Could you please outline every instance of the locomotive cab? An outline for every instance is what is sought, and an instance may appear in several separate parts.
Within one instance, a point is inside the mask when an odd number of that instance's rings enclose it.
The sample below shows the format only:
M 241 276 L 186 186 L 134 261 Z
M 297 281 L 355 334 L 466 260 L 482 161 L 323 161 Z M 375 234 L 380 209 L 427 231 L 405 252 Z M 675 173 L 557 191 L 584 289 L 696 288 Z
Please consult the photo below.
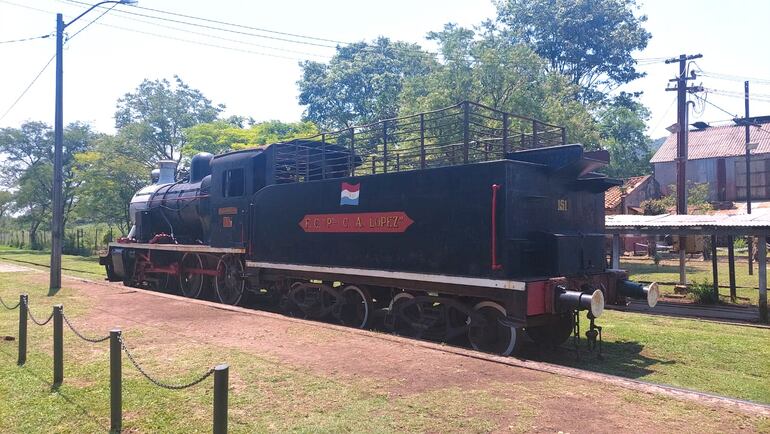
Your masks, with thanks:
M 211 163 L 211 192 L 210 196 L 211 210 L 210 244 L 215 247 L 233 247 L 242 248 L 246 247 L 248 238 L 247 218 L 252 195 L 261 189 L 266 185 L 266 155 L 262 149 L 249 149 L 216 156 Z

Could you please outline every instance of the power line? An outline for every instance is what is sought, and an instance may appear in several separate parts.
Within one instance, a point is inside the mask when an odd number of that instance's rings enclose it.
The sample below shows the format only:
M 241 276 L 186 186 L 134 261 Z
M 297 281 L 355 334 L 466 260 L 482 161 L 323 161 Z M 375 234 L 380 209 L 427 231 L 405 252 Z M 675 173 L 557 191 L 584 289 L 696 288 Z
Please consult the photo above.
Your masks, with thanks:
M 54 54 L 43 67 L 40 71 L 30 83 L 22 92 L 18 97 L 3 114 L 0 118 L 1 122 L 18 103 L 21 100 L 40 77 L 54 59 L 55 59 L 56 55 Z
M 0 44 L 5 44 L 21 42 L 25 42 L 39 39 L 43 39 L 47 38 L 51 36 L 51 34 L 45 34 L 47 35 L 42 35 L 33 37 L 29 37 L 25 38 L 12 40 L 0 41 Z
M 334 45 L 322 44 L 313 42 L 301 41 L 279 37 L 263 35 L 231 29 L 203 24 L 193 23 L 176 19 L 162 17 L 125 10 L 117 10 L 118 13 L 142 17 L 179 24 L 204 28 L 219 31 L 260 38 L 264 38 L 274 40 L 291 43 L 307 45 L 326 48 L 336 48 Z M 83 5 L 87 5 L 89 4 L 73 0 L 66 0 L 69 2 Z M 231 26 L 237 26 L 232 24 L 227 24 Z
M 708 77 L 725 80 L 736 81 L 750 81 L 754 83 L 770 84 L 770 80 L 757 78 L 747 77 L 735 75 L 726 74 L 709 72 L 705 71 L 701 71 L 701 74 Z
M 318 43 L 252 33 L 240 31 L 236 30 L 175 19 L 140 13 L 127 10 L 116 10 L 117 13 L 142 17 L 200 28 L 204 28 L 217 31 L 233 33 L 241 35 L 274 40 L 289 43 L 306 45 L 330 49 L 337 49 L 341 45 L 353 45 L 354 43 L 325 38 L 271 30 L 228 22 L 215 20 L 172 12 L 143 7 L 135 7 L 138 9 L 147 10 L 185 18 L 239 28 L 312 40 L 335 43 L 337 46 L 322 43 Z M 404 52 L 411 52 L 417 54 L 425 54 L 433 56 L 438 54 L 429 52 L 420 48 L 400 47 L 393 46 L 388 48 Z M 379 47 L 366 44 L 362 51 L 374 52 L 378 51 Z M 76 0 L 60 0 L 58 1 L 82 5 L 87 5 L 89 4 Z M 154 23 L 150 25 L 158 25 Z
M 125 17 L 125 19 L 171 30 L 187 33 L 194 35 L 230 42 L 241 44 L 290 53 L 323 58 L 327 59 L 330 57 L 319 54 L 293 50 L 258 44 L 241 40 L 223 37 L 207 33 L 194 31 L 177 27 L 170 26 L 136 18 Z M 101 25 L 110 26 L 110 24 L 98 23 Z
M 251 30 L 264 32 L 299 38 L 327 42 L 344 45 L 349 45 L 350 42 L 312 36 L 273 30 L 262 28 L 249 26 L 221 21 L 173 12 L 150 8 L 136 5 L 134 8 L 144 10 L 160 13 L 168 15 L 208 22 L 247 29 Z M 66 1 L 83 5 L 87 5 L 87 3 L 74 0 L 66 0 Z
M 109 8 L 104 11 L 94 19 L 89 22 L 70 37 L 67 38 L 67 41 L 71 40 L 98 20 L 117 6 L 117 3 L 113 3 Z

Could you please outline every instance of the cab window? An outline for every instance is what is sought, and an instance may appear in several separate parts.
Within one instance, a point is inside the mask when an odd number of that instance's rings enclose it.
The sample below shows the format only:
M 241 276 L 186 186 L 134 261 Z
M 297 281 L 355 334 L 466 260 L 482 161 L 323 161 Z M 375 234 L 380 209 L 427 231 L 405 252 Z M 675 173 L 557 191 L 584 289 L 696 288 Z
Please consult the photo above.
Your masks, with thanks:
M 225 197 L 230 197 L 243 196 L 245 188 L 244 169 L 239 169 L 228 170 L 223 173 L 223 188 L 222 195 Z

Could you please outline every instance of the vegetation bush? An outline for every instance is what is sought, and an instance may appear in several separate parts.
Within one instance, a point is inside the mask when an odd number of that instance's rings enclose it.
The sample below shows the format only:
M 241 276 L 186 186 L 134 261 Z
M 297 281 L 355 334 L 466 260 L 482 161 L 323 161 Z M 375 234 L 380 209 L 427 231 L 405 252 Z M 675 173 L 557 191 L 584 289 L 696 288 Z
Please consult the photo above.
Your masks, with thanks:
M 713 289 L 713 284 L 704 279 L 702 282 L 693 282 L 690 286 L 689 291 L 692 295 L 695 301 L 702 304 L 716 304 L 718 301 L 718 296 L 714 294 Z

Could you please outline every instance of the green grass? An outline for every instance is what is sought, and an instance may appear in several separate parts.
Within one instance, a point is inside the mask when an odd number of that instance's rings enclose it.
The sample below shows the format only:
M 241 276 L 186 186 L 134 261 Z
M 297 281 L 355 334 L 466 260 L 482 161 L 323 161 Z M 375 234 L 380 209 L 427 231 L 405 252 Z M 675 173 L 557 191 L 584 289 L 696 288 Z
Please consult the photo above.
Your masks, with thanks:
M 663 294 L 674 294 L 674 283 L 679 282 L 679 274 L 678 261 L 666 260 L 656 267 L 651 259 L 621 258 L 621 268 L 627 270 L 632 280 L 651 282 L 666 282 L 670 284 L 661 284 L 660 289 Z M 754 276 L 748 275 L 748 263 L 744 261 L 736 263 L 735 272 L 737 289 L 738 303 L 758 305 L 758 278 L 757 263 L 754 267 Z M 688 282 L 713 282 L 713 276 L 710 261 L 688 260 L 685 268 Z M 719 289 L 721 301 L 729 301 L 729 270 L 727 262 L 718 262 L 719 284 L 728 287 Z
M 547 361 L 620 376 L 770 404 L 770 330 L 765 328 L 747 327 L 701 321 L 605 310 L 604 314 L 596 321 L 603 329 L 605 361 L 597 361 L 595 355 L 585 352 L 579 361 L 562 352 L 539 354 Z M 582 333 L 586 330 L 588 322 L 584 316 L 581 321 Z
M 105 271 L 104 266 L 99 265 L 97 256 L 87 257 L 68 255 L 62 255 L 62 268 L 65 273 L 76 276 L 95 279 L 96 278 L 100 279 L 105 277 Z M 0 260 L 4 260 L 16 263 L 21 266 L 46 267 L 50 266 L 50 252 L 29 250 L 23 250 L 11 248 L 4 246 L 0 248 Z
M 555 376 L 533 385 L 502 382 L 464 386 L 444 386 L 400 396 L 388 392 L 399 380 L 346 379 L 323 376 L 267 357 L 213 344 L 195 342 L 137 325 L 124 330 L 126 341 L 141 364 L 166 382 L 181 383 L 223 360 L 231 365 L 230 432 L 485 432 L 501 429 L 499 414 L 516 414 L 509 431 L 528 432 L 541 414 L 544 400 L 557 401 L 569 390 L 588 402 L 605 402 L 612 397 L 659 420 L 684 420 L 708 430 L 721 420 L 732 420 L 740 415 L 706 411 L 692 403 L 628 391 L 621 392 L 599 382 L 574 391 L 574 380 Z M 762 402 L 770 404 L 769 330 L 611 311 L 607 311 L 597 322 L 604 327 L 604 362 L 583 351 L 580 362 L 569 352 L 538 353 L 533 356 L 564 365 Z M 0 433 L 55 432 L 89 433 L 106 431 L 109 421 L 108 345 L 83 343 L 65 328 L 65 383 L 57 392 L 51 392 L 51 328 L 29 324 L 29 362 L 23 367 L 16 366 L 16 342 L 0 341 Z M 184 391 L 167 391 L 146 381 L 123 357 L 124 431 L 133 432 L 187 433 L 211 431 L 212 379 Z M 21 289 L 30 294 L 31 306 L 37 317 L 46 318 L 52 304 L 62 303 L 72 322 L 90 336 L 97 336 L 107 331 L 90 329 L 81 318 L 88 313 L 92 303 L 87 295 L 64 288 L 54 297 L 46 297 L 47 285 L 31 283 L 30 273 L 0 273 L 0 296 L 7 302 L 15 302 Z M 0 335 L 15 335 L 19 313 L 0 308 Z M 755 419 L 740 421 L 760 431 L 769 429 L 767 420 Z

